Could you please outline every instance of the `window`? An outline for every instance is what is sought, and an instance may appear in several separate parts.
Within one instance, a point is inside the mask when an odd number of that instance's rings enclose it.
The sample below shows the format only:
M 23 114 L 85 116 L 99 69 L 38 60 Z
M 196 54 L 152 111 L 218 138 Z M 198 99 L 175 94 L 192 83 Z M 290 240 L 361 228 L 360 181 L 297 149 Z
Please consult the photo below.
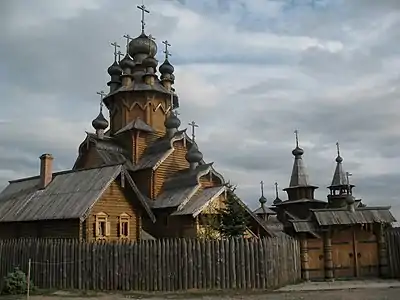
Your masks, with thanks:
M 103 239 L 109 236 L 110 234 L 110 224 L 108 221 L 108 215 L 104 213 L 100 213 L 95 216 L 96 221 L 95 224 L 95 237 L 98 239 Z
M 128 238 L 129 236 L 129 223 L 130 217 L 129 215 L 124 213 L 125 214 L 121 214 L 119 218 L 119 237 L 124 238 Z

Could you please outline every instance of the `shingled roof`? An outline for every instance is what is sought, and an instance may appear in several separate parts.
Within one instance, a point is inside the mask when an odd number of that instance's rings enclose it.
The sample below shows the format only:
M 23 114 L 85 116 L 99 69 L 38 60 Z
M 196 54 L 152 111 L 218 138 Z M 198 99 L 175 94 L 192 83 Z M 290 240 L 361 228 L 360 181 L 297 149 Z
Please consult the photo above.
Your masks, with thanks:
M 152 220 L 156 220 L 146 200 L 139 190 L 129 174 L 122 165 L 113 165 L 104 167 L 82 170 L 76 170 L 53 173 L 53 179 L 45 189 L 39 189 L 39 185 L 40 177 L 38 176 L 11 181 L 0 195 L 0 222 L 30 221 L 64 219 L 77 219 L 84 220 L 88 215 L 92 207 L 114 180 L 123 172 L 130 186 L 137 196 L 140 202 Z

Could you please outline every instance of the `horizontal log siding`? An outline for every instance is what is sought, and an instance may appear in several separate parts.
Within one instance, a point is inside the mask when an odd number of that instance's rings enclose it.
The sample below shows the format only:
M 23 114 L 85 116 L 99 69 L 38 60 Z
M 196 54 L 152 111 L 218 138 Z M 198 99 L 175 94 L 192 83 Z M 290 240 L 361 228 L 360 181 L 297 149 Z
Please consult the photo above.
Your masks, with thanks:
M 125 213 L 131 216 L 130 220 L 129 239 L 134 240 L 138 240 L 140 229 L 140 210 L 138 207 L 138 202 L 134 203 L 128 200 L 122 189 L 115 180 L 109 187 L 92 209 L 89 216 L 86 220 L 87 235 L 86 236 L 87 240 L 91 240 L 95 239 L 95 215 L 102 212 L 108 214 L 108 220 L 110 223 L 110 236 L 106 239 L 113 240 L 118 240 L 119 216 L 124 213 Z
M 186 161 L 185 157 L 187 150 L 184 145 L 183 141 L 178 141 L 173 144 L 175 150 L 173 152 L 156 170 L 154 173 L 153 184 L 154 194 L 156 198 L 158 196 L 165 181 L 165 180 L 178 171 L 185 169 L 189 167 L 189 163 Z

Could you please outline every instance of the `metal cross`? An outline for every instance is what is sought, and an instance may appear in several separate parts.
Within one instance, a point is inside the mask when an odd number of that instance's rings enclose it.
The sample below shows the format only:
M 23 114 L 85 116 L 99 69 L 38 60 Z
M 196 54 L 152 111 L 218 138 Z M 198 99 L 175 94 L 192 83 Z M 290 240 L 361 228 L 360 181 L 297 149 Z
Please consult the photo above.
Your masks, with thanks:
M 107 94 L 103 91 L 99 91 L 101 92 L 96 92 L 99 96 L 100 94 L 100 100 L 101 98 L 100 103 L 100 112 L 102 112 L 103 104 L 103 99 L 106 95 Z
M 162 52 L 165 53 L 165 59 L 168 59 L 169 56 L 171 56 L 171 54 L 168 49 L 169 46 L 170 48 L 171 44 L 169 44 L 168 40 L 163 41 L 162 42 L 165 46 L 165 50 Z
M 133 39 L 129 34 L 125 34 L 123 37 L 127 39 L 126 50 L 127 48 L 127 53 L 129 53 L 129 42 Z
M 295 133 L 296 143 L 296 147 L 299 147 L 298 133 L 299 133 L 297 129 L 293 132 Z
M 336 142 L 337 151 L 337 155 L 340 156 L 340 149 L 339 142 Z
M 260 181 L 261 193 L 262 198 L 264 195 L 264 182 L 262 181 Z
M 120 51 L 117 52 L 118 58 L 118 62 L 122 61 L 121 60 L 121 56 L 125 55 Z
M 195 128 L 198 127 L 200 127 L 194 122 L 196 121 L 193 121 L 187 124 L 190 125 L 192 128 L 192 140 L 194 143 L 195 139 Z
M 144 6 L 143 2 L 141 6 L 137 6 L 138 9 L 142 11 L 141 24 L 142 33 L 144 33 L 145 23 L 145 13 L 150 13 L 150 11 L 146 9 L 145 4 Z
M 120 45 L 117 44 L 117 42 L 114 42 L 110 44 L 114 47 L 114 56 L 116 62 L 117 60 L 117 54 L 118 56 L 117 48 L 120 48 Z
M 278 183 L 276 182 L 274 183 L 275 187 L 276 197 L 278 198 L 279 195 L 278 190 Z

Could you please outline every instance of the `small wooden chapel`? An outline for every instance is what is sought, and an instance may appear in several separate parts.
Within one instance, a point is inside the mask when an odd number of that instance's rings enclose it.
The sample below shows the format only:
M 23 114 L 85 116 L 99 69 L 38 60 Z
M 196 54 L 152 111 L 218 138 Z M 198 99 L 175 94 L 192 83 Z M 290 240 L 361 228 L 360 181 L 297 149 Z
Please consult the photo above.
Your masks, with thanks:
M 387 254 L 384 234 L 386 229 L 396 220 L 391 213 L 389 206 L 366 206 L 358 199 L 353 196 L 354 185 L 349 182 L 350 173 L 344 171 L 343 162 L 338 143 L 337 148 L 336 166 L 331 183 L 326 201 L 315 199 L 314 192 L 318 187 L 311 184 L 303 159 L 304 150 L 299 147 L 298 134 L 296 130 L 296 147 L 292 152 L 294 160 L 289 186 L 283 190 L 287 193 L 288 199 L 283 201 L 279 198 L 278 189 L 272 207 L 265 207 L 266 200 L 262 193 L 260 200 L 260 207 L 254 212 L 267 224 L 273 222 L 275 216 L 282 225 L 284 232 L 299 239 L 300 243 L 302 278 L 306 280 L 331 280 L 340 278 L 387 277 Z

